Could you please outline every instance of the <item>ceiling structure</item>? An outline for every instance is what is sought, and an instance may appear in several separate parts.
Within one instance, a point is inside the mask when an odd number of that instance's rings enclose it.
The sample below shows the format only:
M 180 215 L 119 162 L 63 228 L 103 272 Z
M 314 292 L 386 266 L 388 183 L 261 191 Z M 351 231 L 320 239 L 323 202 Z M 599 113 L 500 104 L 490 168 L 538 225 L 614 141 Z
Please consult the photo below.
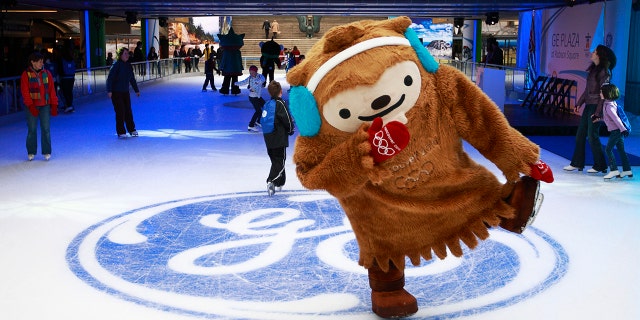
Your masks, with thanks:
M 138 18 L 225 16 L 234 15 L 322 15 L 345 16 L 385 16 L 406 15 L 416 17 L 458 17 L 484 19 L 487 12 L 499 12 L 501 16 L 517 17 L 517 12 L 604 1 L 584 0 L 425 0 L 277 0 L 170 0 L 165 1 L 123 0 L 2 0 L 3 9 L 27 9 L 50 8 L 67 10 L 76 12 L 87 10 L 100 12 L 111 17 L 126 17 L 125 11 L 136 13 Z

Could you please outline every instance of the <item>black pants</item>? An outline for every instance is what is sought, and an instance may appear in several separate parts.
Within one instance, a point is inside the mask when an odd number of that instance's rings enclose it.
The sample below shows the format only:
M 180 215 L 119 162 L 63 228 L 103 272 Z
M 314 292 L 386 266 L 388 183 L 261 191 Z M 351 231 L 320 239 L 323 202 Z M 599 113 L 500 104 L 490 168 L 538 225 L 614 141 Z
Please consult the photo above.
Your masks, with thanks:
M 112 92 L 111 100 L 114 107 L 115 115 L 116 128 L 117 134 L 126 134 L 127 130 L 130 133 L 136 131 L 132 113 L 130 96 L 130 92 Z M 126 130 L 124 129 L 126 124 Z
M 212 73 L 205 73 L 205 77 L 206 77 L 203 85 L 202 90 L 206 90 L 207 84 L 208 86 L 210 82 L 211 89 L 215 91 L 218 90 L 215 88 L 214 79 L 214 74 Z
M 61 81 L 61 88 L 64 99 L 65 99 L 66 107 L 73 106 L 73 90 L 74 86 L 75 78 L 62 78 Z
M 249 97 L 249 99 L 254 108 L 255 111 L 249 123 L 249 127 L 253 127 L 256 123 L 260 123 L 260 120 L 262 112 L 262 108 L 265 104 L 265 100 L 261 97 Z
M 286 181 L 285 167 L 286 153 L 286 147 L 281 147 L 277 148 L 273 148 L 267 149 L 268 155 L 271 161 L 271 166 L 268 178 L 266 183 L 273 182 L 274 186 L 279 187 L 284 185 Z
M 231 94 L 232 94 L 236 95 L 240 93 L 240 88 L 237 86 L 232 84 L 238 81 L 238 76 L 224 76 L 223 81 L 223 83 L 219 91 L 220 93 L 225 94 L 229 94 L 229 87 L 231 87 Z
M 263 75 L 267 83 L 266 82 L 267 86 L 270 82 L 274 80 L 274 67 L 272 66 L 266 66 L 268 67 L 263 67 L 262 75 Z

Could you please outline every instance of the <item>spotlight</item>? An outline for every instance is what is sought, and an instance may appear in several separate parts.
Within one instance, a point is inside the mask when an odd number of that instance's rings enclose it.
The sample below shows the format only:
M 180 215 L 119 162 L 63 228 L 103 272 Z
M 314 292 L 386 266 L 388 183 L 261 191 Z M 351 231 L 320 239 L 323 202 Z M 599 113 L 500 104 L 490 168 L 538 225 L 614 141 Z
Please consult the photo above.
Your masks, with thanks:
M 126 13 L 125 11 L 126 17 L 126 22 L 131 25 L 132 24 L 136 24 L 138 21 L 137 14 L 138 13 L 134 12 L 127 11 Z
M 463 27 L 464 25 L 464 18 L 460 17 L 456 17 L 458 18 L 454 18 L 454 27 L 459 28 Z
M 499 21 L 499 13 L 497 12 L 490 12 L 486 14 L 486 19 L 485 21 L 487 25 L 494 25 L 498 23 Z
M 167 18 L 165 17 L 159 17 L 158 22 L 160 27 L 167 27 L 168 23 L 167 22 Z

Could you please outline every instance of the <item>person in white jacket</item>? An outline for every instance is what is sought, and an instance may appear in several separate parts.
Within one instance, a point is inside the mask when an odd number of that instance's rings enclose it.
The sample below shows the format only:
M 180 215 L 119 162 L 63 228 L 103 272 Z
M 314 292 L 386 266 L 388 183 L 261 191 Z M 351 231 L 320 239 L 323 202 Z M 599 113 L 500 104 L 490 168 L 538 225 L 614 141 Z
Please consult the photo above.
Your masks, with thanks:
M 614 84 L 606 83 L 601 88 L 600 97 L 604 100 L 603 107 L 603 119 L 610 134 L 605 150 L 609 162 L 610 172 L 604 176 L 605 181 L 615 177 L 622 178 L 627 176 L 632 178 L 633 176 L 628 158 L 624 148 L 624 137 L 628 137 L 629 132 L 618 115 L 617 111 L 618 107 L 616 101 L 620 95 L 619 90 Z M 622 163 L 623 171 L 618 171 L 616 160 L 613 153 L 614 145 L 617 149 Z
M 258 70 L 257 66 L 253 65 L 249 67 L 250 76 L 241 81 L 235 82 L 234 85 L 239 86 L 244 86 L 248 84 L 249 94 L 249 99 L 255 110 L 255 111 L 249 123 L 248 127 L 248 131 L 257 132 L 260 130 L 256 127 L 260 127 L 260 117 L 262 112 L 262 108 L 265 103 L 265 101 L 261 96 L 262 89 L 265 82 L 265 78 L 262 74 L 258 74 Z

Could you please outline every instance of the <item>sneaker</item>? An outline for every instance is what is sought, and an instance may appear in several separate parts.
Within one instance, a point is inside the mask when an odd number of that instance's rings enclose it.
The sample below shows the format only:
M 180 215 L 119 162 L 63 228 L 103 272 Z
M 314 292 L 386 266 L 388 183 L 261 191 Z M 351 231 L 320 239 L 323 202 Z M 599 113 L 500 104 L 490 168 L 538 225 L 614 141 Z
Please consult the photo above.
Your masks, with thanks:
M 35 157 L 35 155 L 33 154 L 28 154 L 28 161 L 32 161 Z
M 582 168 L 575 167 L 571 165 L 570 165 L 563 167 L 563 170 L 568 171 L 577 171 L 575 170 L 581 171 L 584 169 Z
M 633 175 L 632 171 L 622 171 L 620 174 L 620 178 L 628 177 L 631 178 L 633 177 Z
M 202 92 L 207 92 L 207 89 L 202 89 Z
M 51 154 L 45 154 L 44 157 L 44 158 L 47 162 L 51 157 Z
M 268 194 L 269 196 L 273 196 L 275 193 L 275 188 L 272 182 L 270 182 L 267 184 L 267 188 Z
M 121 139 L 125 139 L 127 137 L 126 134 L 118 134 L 118 138 Z
M 604 177 L 605 180 L 608 180 L 615 177 L 620 178 L 620 172 L 617 170 L 615 170 L 610 172 L 606 175 Z
M 134 131 L 129 134 L 133 137 L 137 137 L 139 136 L 138 132 L 134 130 Z
M 73 106 L 67 106 L 64 110 L 65 113 L 70 113 L 75 111 L 73 110 L 75 110 Z
M 587 173 L 595 174 L 596 173 L 603 172 L 601 173 L 606 173 L 607 171 L 607 169 L 605 169 L 601 171 L 599 171 L 593 168 L 591 168 L 587 170 Z
M 262 127 L 260 123 L 257 123 L 254 125 L 260 128 Z
M 218 90 L 215 88 L 213 88 L 212 91 L 215 92 Z
M 281 192 L 282 188 L 282 186 L 276 186 L 275 189 L 276 192 Z
M 254 126 L 255 127 L 248 127 L 248 131 L 253 132 L 257 132 L 260 130 Z

